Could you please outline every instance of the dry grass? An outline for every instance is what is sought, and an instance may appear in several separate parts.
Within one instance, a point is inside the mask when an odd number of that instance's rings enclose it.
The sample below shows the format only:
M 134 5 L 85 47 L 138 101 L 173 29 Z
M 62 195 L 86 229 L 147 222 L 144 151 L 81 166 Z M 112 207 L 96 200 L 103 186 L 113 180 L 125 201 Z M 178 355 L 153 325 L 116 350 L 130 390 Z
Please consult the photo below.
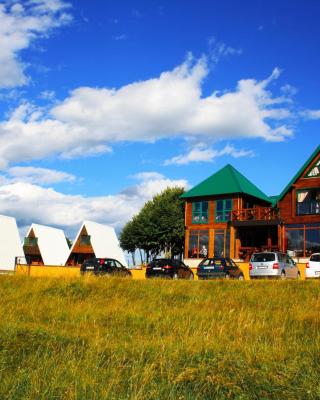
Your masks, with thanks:
M 137 281 L 126 279 L 74 279 L 64 280 L 0 276 L 0 399 L 117 399 L 265 399 L 320 399 L 320 281 L 314 282 L 263 281 L 255 282 L 227 282 Z

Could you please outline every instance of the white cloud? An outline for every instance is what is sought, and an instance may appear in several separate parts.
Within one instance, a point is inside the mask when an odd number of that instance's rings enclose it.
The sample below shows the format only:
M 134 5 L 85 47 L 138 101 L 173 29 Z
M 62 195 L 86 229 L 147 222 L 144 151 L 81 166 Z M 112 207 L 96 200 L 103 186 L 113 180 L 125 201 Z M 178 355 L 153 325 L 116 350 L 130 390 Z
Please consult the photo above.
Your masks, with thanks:
M 96 197 L 88 197 L 77 195 L 66 195 L 58 192 L 50 188 L 45 188 L 25 182 L 19 182 L 0 186 L 0 214 L 11 215 L 15 216 L 20 227 L 27 227 L 33 222 L 62 227 L 68 235 L 74 235 L 76 230 L 83 220 L 88 219 L 103 223 L 109 224 L 119 229 L 135 214 L 138 212 L 145 202 L 168 187 L 188 187 L 188 183 L 184 180 L 171 180 L 158 173 L 146 173 L 137 176 L 138 182 L 137 184 L 116 195 L 111 195 Z
M 73 175 L 65 172 L 52 169 L 43 168 L 35 167 L 21 167 L 18 166 L 7 169 L 8 182 L 23 182 L 40 185 L 49 185 L 64 182 L 75 182 L 77 178 Z
M 221 150 L 216 150 L 209 148 L 206 144 L 202 143 L 198 143 L 186 154 L 176 156 L 164 162 L 164 165 L 173 165 L 171 164 L 180 165 L 185 165 L 194 162 L 213 162 L 217 158 L 226 155 L 228 155 L 234 158 L 245 157 L 250 157 L 254 156 L 254 152 L 251 150 L 236 149 L 233 145 L 227 145 Z
M 19 57 L 19 53 L 23 50 L 29 47 L 32 42 L 41 37 L 46 37 L 52 29 L 70 22 L 71 16 L 65 11 L 69 4 L 60 0 L 28 0 L 26 1 L 8 1 L 4 4 L 0 4 L 0 88 L 10 88 L 27 84 L 29 79 L 25 73 L 26 65 Z
M 301 116 L 307 119 L 313 120 L 320 119 L 320 110 L 305 110 L 300 113 Z
M 290 115 L 290 111 L 286 107 L 287 98 L 274 97 L 268 89 L 269 84 L 278 78 L 280 71 L 276 68 L 266 80 L 243 79 L 238 82 L 236 89 L 219 95 L 215 92 L 205 98 L 202 94 L 202 83 L 208 73 L 207 61 L 205 56 L 195 62 L 190 55 L 185 62 L 171 71 L 163 72 L 158 78 L 137 82 L 115 89 L 82 87 L 75 90 L 62 102 L 51 109 L 48 115 L 44 109 L 38 109 L 29 104 L 21 104 L 7 120 L 0 123 L 0 167 L 4 167 L 9 163 L 43 158 L 53 154 L 68 157 L 76 157 L 80 155 L 95 154 L 111 150 L 112 143 L 125 141 L 132 142 L 139 141 L 152 142 L 162 138 L 182 137 L 203 141 L 215 141 L 236 138 L 263 138 L 269 141 L 281 141 L 293 134 L 292 129 L 286 124 L 286 120 Z

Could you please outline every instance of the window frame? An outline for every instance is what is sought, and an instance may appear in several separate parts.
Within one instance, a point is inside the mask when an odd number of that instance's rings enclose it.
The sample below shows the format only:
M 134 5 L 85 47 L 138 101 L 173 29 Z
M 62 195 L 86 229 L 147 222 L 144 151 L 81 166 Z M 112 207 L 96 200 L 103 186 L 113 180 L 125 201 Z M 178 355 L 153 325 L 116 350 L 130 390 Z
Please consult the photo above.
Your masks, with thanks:
M 192 211 L 191 220 L 192 224 L 208 224 L 209 222 L 209 201 L 207 200 L 203 200 L 199 201 L 193 201 L 192 204 Z M 205 211 L 203 206 L 205 202 L 206 204 L 206 209 Z M 196 205 L 199 205 L 199 210 L 196 210 Z M 200 215 L 195 215 L 195 214 L 199 214 Z M 198 219 L 195 218 L 199 217 L 198 218 Z
M 316 216 L 320 215 L 320 199 L 318 200 L 309 201 L 308 204 L 310 212 L 299 212 L 299 206 L 298 208 L 299 203 L 301 204 L 304 202 L 298 202 L 298 197 L 300 193 L 307 192 L 309 193 L 315 191 L 313 192 L 318 192 L 320 196 L 320 188 L 316 187 L 312 188 L 305 188 L 297 189 L 296 192 L 296 200 L 296 216 Z M 311 212 L 312 204 L 313 204 L 316 209 L 317 207 L 318 212 Z
M 215 202 L 215 221 L 216 223 L 223 222 L 227 222 L 231 220 L 231 214 L 233 210 L 233 199 L 231 198 L 228 198 L 224 199 L 216 199 Z M 218 210 L 218 202 L 222 202 L 222 210 Z M 227 208 L 226 206 L 229 201 L 231 202 L 231 208 Z M 222 215 L 222 219 L 218 219 L 218 213 Z M 227 217 L 228 213 L 230 216 Z

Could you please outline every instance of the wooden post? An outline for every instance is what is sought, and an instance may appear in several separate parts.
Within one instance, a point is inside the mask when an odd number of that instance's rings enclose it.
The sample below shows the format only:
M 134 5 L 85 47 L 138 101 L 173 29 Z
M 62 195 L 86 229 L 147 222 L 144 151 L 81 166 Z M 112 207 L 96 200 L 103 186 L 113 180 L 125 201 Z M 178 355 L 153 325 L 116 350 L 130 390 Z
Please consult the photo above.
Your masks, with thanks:
M 185 251 L 184 258 L 188 258 L 189 248 L 189 241 L 190 231 L 187 229 L 185 229 Z

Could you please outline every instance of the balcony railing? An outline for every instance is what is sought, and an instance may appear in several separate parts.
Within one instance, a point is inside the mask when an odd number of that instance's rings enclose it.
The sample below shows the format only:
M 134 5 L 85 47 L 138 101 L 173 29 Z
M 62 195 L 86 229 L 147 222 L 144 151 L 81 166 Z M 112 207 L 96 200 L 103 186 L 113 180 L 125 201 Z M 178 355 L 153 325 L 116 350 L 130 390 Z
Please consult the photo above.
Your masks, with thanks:
M 256 208 L 244 209 L 236 210 L 232 211 L 232 216 L 231 214 L 232 221 L 262 221 L 275 220 L 280 218 L 279 210 L 274 208 L 268 207 L 258 207 Z

